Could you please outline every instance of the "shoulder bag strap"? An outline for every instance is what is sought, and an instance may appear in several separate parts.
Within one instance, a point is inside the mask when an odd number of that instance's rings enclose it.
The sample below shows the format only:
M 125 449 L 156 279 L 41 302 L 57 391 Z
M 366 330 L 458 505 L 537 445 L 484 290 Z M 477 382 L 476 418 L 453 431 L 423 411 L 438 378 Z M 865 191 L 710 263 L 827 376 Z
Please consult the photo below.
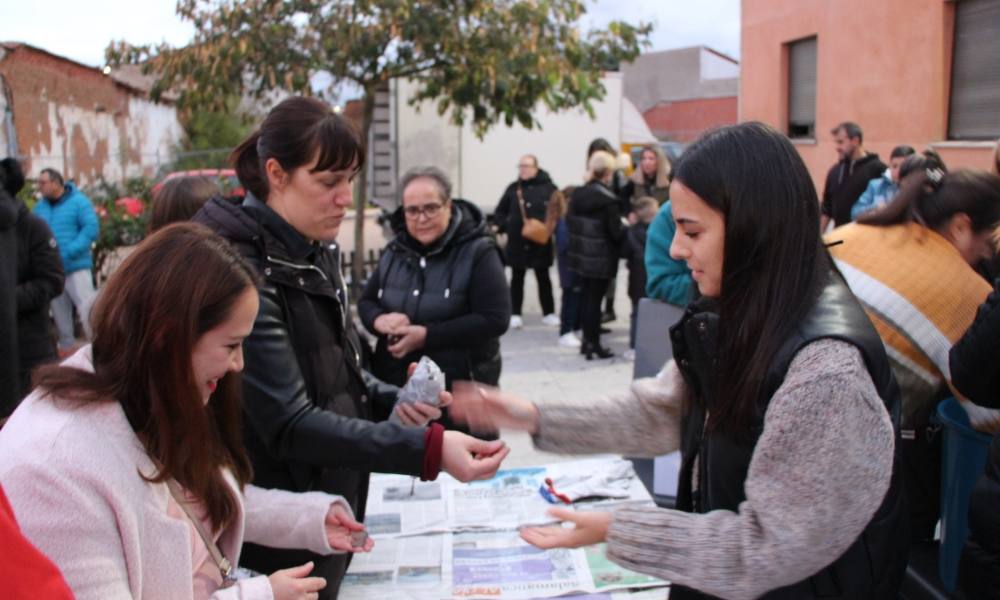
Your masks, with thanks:
M 183 511 L 191 522 L 208 550 L 211 557 L 221 573 L 224 587 L 231 585 L 234 581 L 232 564 L 223 554 L 212 537 L 205 529 L 201 520 L 194 515 L 185 499 L 182 487 L 172 478 L 166 481 L 169 490 L 173 498 Z

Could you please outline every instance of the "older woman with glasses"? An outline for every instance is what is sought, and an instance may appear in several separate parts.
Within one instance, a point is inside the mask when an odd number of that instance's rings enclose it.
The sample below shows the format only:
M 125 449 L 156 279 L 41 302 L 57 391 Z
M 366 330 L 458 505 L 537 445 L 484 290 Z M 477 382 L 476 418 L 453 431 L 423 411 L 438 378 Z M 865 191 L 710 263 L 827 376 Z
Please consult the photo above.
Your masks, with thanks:
M 406 382 L 408 365 L 426 354 L 445 372 L 449 390 L 454 380 L 472 380 L 493 385 L 498 383 L 501 370 L 499 337 L 506 331 L 511 314 L 510 298 L 499 250 L 487 234 L 484 216 L 478 207 L 465 200 L 451 198 L 451 184 L 438 168 L 413 168 L 400 181 L 401 205 L 390 219 L 396 238 L 388 244 L 358 303 L 361 321 L 378 339 L 372 366 L 374 374 L 385 381 L 401 385 Z M 414 423 L 422 423 L 420 414 L 412 414 Z

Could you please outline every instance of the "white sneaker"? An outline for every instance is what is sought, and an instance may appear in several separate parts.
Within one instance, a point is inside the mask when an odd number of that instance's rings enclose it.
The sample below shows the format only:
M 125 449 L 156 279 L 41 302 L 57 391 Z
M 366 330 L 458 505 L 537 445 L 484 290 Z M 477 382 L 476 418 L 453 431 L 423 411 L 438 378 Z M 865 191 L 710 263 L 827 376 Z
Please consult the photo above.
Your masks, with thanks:
M 542 320 L 542 324 L 549 326 L 559 326 L 561 322 L 557 314 L 551 313 L 552 314 L 545 315 Z
M 509 329 L 519 329 L 523 328 L 523 321 L 520 315 L 512 315 L 510 319 L 509 325 Z
M 635 350 L 633 349 L 627 349 L 623 354 L 623 358 L 626 360 L 630 361 L 634 361 L 635 359 Z
M 573 348 L 577 348 L 581 347 L 581 341 L 571 332 L 569 332 L 560 336 L 558 342 L 559 346 L 564 347 Z

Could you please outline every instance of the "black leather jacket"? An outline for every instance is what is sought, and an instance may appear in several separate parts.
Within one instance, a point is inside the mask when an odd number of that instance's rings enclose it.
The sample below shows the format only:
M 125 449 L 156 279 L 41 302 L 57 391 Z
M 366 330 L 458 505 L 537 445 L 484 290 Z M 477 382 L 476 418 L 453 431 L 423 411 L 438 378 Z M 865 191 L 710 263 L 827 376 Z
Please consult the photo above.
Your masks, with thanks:
M 359 518 L 363 516 L 370 471 L 420 475 L 425 451 L 425 429 L 375 421 L 387 417 L 399 388 L 382 383 L 362 370 L 359 339 L 346 312 L 346 291 L 340 275 L 335 251 L 324 245 L 308 243 L 272 211 L 251 195 L 241 205 L 219 198 L 212 199 L 194 218 L 226 237 L 261 274 L 260 309 L 251 334 L 244 343 L 244 408 L 246 420 L 245 442 L 254 467 L 254 484 L 298 491 L 316 489 L 345 496 Z

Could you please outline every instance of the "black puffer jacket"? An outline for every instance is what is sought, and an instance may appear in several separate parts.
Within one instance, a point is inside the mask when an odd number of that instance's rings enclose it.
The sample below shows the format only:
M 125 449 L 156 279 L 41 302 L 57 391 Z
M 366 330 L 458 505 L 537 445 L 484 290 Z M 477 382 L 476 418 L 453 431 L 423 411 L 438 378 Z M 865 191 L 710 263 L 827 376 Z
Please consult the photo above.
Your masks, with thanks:
M 386 248 L 358 303 L 359 316 L 367 329 L 379 338 L 372 363 L 374 374 L 385 381 L 399 385 L 405 382 L 407 365 L 426 354 L 443 369 L 449 385 L 456 379 L 473 380 L 493 385 L 499 382 L 501 363 L 499 338 L 507 329 L 511 313 L 510 296 L 498 250 L 486 231 L 484 216 L 476 206 L 458 198 L 452 202 L 452 215 L 448 228 L 437 242 L 426 248 L 408 234 L 401 208 L 392 215 L 392 224 L 396 237 Z M 375 331 L 374 322 L 380 315 L 391 312 L 405 313 L 412 324 L 427 327 L 425 347 L 399 360 L 389 353 L 387 338 Z
M 19 358 L 22 394 L 27 391 L 29 382 L 25 380 L 28 372 L 37 365 L 56 358 L 56 349 L 50 324 L 49 303 L 62 292 L 65 278 L 56 241 L 45 221 L 34 215 L 23 203 L 19 203 L 16 229 L 18 241 L 17 264 L 17 301 Z
M 958 590 L 961 597 L 971 599 L 1000 599 L 1000 492 L 1000 432 L 992 440 L 984 473 L 977 482 L 970 499 L 969 516 L 969 535 L 960 560 Z M 1000 359 L 1000 279 L 997 279 L 994 291 L 980 308 L 974 322 L 950 352 L 950 367 L 953 384 L 958 391 L 977 404 L 989 408 L 1000 409 L 1000 371 L 995 367 Z
M 525 211 L 528 217 L 545 222 L 549 201 L 557 188 L 546 171 L 539 169 L 537 175 L 530 180 L 513 182 L 507 187 L 500 200 L 494 213 L 495 220 L 501 231 L 508 234 L 508 242 L 505 250 L 508 265 L 515 268 L 534 269 L 547 269 L 553 264 L 554 254 L 552 239 L 543 246 L 525 239 L 521 235 L 523 220 L 516 191 L 521 188 L 525 203 Z
M 6 418 L 16 407 L 20 399 L 18 377 L 18 351 L 15 289 L 16 285 L 17 258 L 17 242 L 15 228 L 17 213 L 13 198 L 0 186 L 0 419 Z
M 568 253 L 570 269 L 583 277 L 598 279 L 608 279 L 614 276 L 617 269 L 620 244 L 626 231 L 622 223 L 619 199 L 608 187 L 597 181 L 592 182 L 573 191 L 566 219 L 569 232 L 569 246 Z

